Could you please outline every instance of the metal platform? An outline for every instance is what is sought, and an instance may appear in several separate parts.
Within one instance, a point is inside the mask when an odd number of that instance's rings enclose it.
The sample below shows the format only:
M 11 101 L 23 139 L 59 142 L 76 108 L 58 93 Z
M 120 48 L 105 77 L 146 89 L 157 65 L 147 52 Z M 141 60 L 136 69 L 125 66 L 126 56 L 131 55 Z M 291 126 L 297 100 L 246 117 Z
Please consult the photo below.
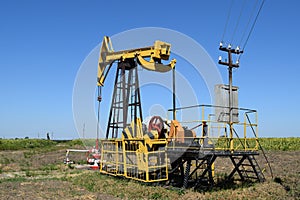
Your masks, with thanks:
M 172 179 L 176 186 L 187 188 L 191 185 L 195 188 L 200 186 L 211 187 L 215 185 L 215 179 L 214 181 L 215 172 L 215 168 L 214 164 L 216 159 L 220 159 L 229 158 L 233 165 L 233 167 L 226 178 L 225 182 L 231 181 L 234 177 L 237 174 L 241 181 L 254 181 L 263 182 L 265 178 L 255 158 L 260 154 L 256 151 L 248 151 L 240 150 L 242 151 L 216 150 L 209 149 L 198 147 L 190 147 L 182 148 L 184 147 L 174 148 L 167 148 L 167 154 L 172 164 L 171 165 L 172 168 L 169 172 L 169 177 L 172 185 Z

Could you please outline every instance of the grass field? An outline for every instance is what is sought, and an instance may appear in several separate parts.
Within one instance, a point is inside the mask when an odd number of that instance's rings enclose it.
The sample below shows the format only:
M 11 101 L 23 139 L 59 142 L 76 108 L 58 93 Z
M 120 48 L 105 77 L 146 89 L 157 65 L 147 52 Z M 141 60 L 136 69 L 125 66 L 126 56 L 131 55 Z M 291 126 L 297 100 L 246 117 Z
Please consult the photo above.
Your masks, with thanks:
M 273 170 L 274 175 L 274 179 L 271 178 L 270 173 L 266 167 L 265 173 L 267 180 L 263 183 L 246 184 L 242 185 L 215 189 L 207 191 L 193 191 L 192 189 L 182 190 L 183 189 L 164 186 L 151 186 L 134 181 L 120 178 L 103 175 L 96 171 L 82 170 L 72 169 L 72 166 L 64 165 L 63 161 L 65 154 L 65 149 L 70 148 L 84 148 L 80 140 L 61 142 L 44 140 L 24 139 L 10 140 L 0 139 L 0 195 L 1 199 L 58 199 L 62 198 L 67 199 L 300 199 L 300 138 L 262 138 L 261 143 L 265 149 Z M 84 154 L 74 154 L 74 159 L 80 161 L 85 159 Z M 226 167 L 229 163 L 216 161 L 216 167 Z M 259 156 L 258 161 L 264 163 L 262 156 Z

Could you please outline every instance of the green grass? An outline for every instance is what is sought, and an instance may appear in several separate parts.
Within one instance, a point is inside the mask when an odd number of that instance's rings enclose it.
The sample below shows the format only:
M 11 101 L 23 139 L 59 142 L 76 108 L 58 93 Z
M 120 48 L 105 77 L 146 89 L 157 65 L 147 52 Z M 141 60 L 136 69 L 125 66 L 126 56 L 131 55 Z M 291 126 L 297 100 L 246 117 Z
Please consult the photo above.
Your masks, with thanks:
M 278 151 L 276 150 L 285 151 L 291 151 L 300 150 L 300 137 L 291 137 L 287 138 L 259 138 L 259 141 L 262 147 L 266 150 L 273 150 Z M 229 138 L 218 138 L 215 142 L 215 148 L 217 148 L 224 149 L 229 148 Z M 243 146 L 245 146 L 243 138 L 242 137 L 240 141 L 236 138 L 233 139 L 234 145 L 234 147 L 240 146 L 238 147 L 243 150 Z M 247 144 L 246 146 L 251 149 L 251 148 L 255 148 L 256 144 L 256 142 L 255 138 L 247 138 Z
M 19 150 L 26 149 L 43 148 L 47 148 L 53 146 L 54 146 L 58 143 L 50 140 L 36 139 L 0 139 L 0 150 Z
M 289 138 L 260 138 L 259 140 L 262 147 L 266 150 L 274 150 L 289 151 L 300 150 L 300 137 L 291 137 Z
M 16 177 L 12 178 L 0 179 L 0 183 L 9 182 L 23 182 L 27 180 L 25 177 Z
M 66 141 L 62 142 L 33 139 L 0 139 L 0 150 L 25 150 L 20 153 L 22 160 L 18 160 L 15 158 L 0 156 L 0 163 L 3 167 L 15 162 L 20 162 L 19 165 L 23 177 L 8 178 L 1 180 L 0 178 L 0 183 L 7 182 L 39 181 L 44 179 L 64 181 L 68 182 L 73 186 L 79 186 L 93 193 L 106 194 L 125 199 L 205 199 L 283 199 L 290 197 L 299 197 L 299 185 L 298 187 L 299 174 L 294 173 L 288 173 L 277 166 L 277 173 L 282 174 L 274 181 L 270 181 L 260 184 L 247 185 L 239 187 L 229 187 L 225 189 L 218 189 L 202 192 L 196 192 L 191 189 L 183 190 L 179 188 L 165 187 L 166 186 L 158 187 L 152 186 L 131 180 L 115 177 L 107 176 L 94 171 L 83 171 L 70 169 L 65 166 L 53 163 L 48 163 L 37 168 L 31 168 L 32 157 L 37 154 L 41 154 L 59 149 L 65 149 L 71 146 L 75 146 L 82 145 L 82 141 L 79 139 L 71 141 Z M 264 149 L 269 150 L 274 154 L 280 154 L 289 155 L 290 151 L 300 150 L 300 138 L 261 138 L 260 142 Z M 221 180 L 226 174 L 216 174 Z M 0 173 L 5 173 L 7 172 L 0 167 Z M 94 140 L 84 141 L 84 143 L 94 142 Z M 286 192 L 286 187 L 290 187 L 290 191 Z M 64 176 L 57 176 L 61 173 Z M 280 158 L 277 163 L 281 163 Z M 292 152 L 294 155 L 298 152 Z
M 66 146 L 64 147 L 82 146 L 90 144 L 90 146 L 94 146 L 95 145 L 95 141 L 94 139 L 90 139 L 84 140 L 78 139 L 67 141 L 68 140 L 62 141 L 56 141 L 41 139 L 1 139 L 0 137 L 0 150 L 14 150 L 33 149 L 31 150 L 38 149 L 49 149 L 49 151 L 59 148 L 58 146 L 62 147 Z
M 81 186 L 87 189 L 88 191 L 93 192 L 112 195 L 116 197 L 128 199 L 145 199 L 146 196 L 148 200 L 149 199 L 172 199 L 180 197 L 184 193 L 173 190 L 166 190 L 165 188 L 161 187 L 150 186 L 136 181 L 116 177 L 112 177 L 97 173 L 93 172 L 87 172 L 89 173 L 84 173 L 69 180 L 76 185 Z
M 58 144 L 65 146 L 69 147 L 76 146 L 80 146 L 87 145 L 92 146 L 96 143 L 94 139 L 89 139 L 85 140 L 77 139 L 69 141 L 65 141 L 61 142 L 54 141 L 42 139 L 0 139 L 0 150 L 16 150 L 31 149 L 32 151 L 25 153 L 24 157 L 29 158 L 35 154 L 35 149 L 39 149 L 39 152 L 44 149 L 46 152 L 54 150 L 58 148 Z M 276 150 L 287 151 L 300 150 L 300 137 L 291 137 L 289 138 L 260 138 L 259 140 L 262 147 L 266 150 Z M 225 148 L 227 144 L 224 140 L 227 140 L 224 138 L 220 138 L 217 146 L 221 148 Z M 250 146 L 254 146 L 254 139 L 250 145 Z M 239 144 L 236 138 L 235 144 Z M 247 141 L 250 142 L 252 141 Z
M 283 199 L 287 197 L 284 188 L 279 184 L 272 181 L 261 184 L 252 184 L 244 185 L 241 187 L 230 187 L 223 189 L 214 189 L 207 191 L 195 191 L 192 189 L 188 189 L 184 190 L 180 188 L 157 186 L 152 186 L 139 182 L 122 178 L 109 176 L 93 172 L 86 172 L 74 177 L 69 177 L 68 181 L 69 181 L 78 186 L 83 187 L 89 191 L 95 193 L 106 194 L 123 199 Z
M 77 145 L 82 146 L 83 144 L 83 140 L 81 139 L 73 139 L 75 140 L 68 141 L 64 143 L 65 145 L 70 146 L 76 146 Z
M 48 164 L 46 165 L 45 165 L 39 168 L 39 170 L 45 171 L 49 171 L 58 170 L 59 168 L 57 164 Z

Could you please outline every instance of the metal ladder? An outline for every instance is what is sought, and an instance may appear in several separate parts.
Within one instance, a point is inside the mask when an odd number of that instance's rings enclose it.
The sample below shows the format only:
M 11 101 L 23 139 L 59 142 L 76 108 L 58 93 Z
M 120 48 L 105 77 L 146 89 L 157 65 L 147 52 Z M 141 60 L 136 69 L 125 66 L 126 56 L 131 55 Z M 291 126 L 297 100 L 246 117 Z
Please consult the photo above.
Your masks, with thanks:
M 112 137 L 113 138 L 118 138 L 123 130 L 130 124 L 130 122 L 138 117 L 142 120 L 142 114 L 140 96 L 139 86 L 138 79 L 137 65 L 134 60 L 127 62 L 120 62 L 117 69 L 114 88 L 113 94 L 109 116 L 106 134 L 106 138 Z
M 241 167 L 242 168 L 238 170 L 243 174 L 243 175 L 245 179 L 250 180 L 258 180 L 259 182 L 263 182 L 265 181 L 265 177 L 257 161 L 253 155 L 248 155 L 247 157 L 248 163 L 244 163 L 244 162 L 240 165 Z

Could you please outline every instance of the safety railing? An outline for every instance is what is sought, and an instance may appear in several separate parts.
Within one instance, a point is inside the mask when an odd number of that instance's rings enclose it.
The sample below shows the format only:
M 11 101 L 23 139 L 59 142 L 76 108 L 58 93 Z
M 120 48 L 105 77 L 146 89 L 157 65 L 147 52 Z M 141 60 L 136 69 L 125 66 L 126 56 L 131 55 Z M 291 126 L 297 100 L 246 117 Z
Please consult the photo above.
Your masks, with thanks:
M 121 146 L 122 148 L 122 141 L 120 140 L 115 139 L 112 139 L 108 140 L 101 140 L 101 151 L 100 168 L 100 172 L 105 173 L 116 176 L 117 175 L 123 175 L 124 164 L 123 159 L 123 154 Z
M 232 126 L 230 126 L 228 120 L 224 118 L 220 120 L 220 116 L 216 116 L 216 109 L 221 109 L 225 110 L 229 107 L 216 106 L 212 105 L 197 105 L 193 106 L 179 108 L 176 108 L 176 112 L 185 110 L 190 109 L 198 109 L 199 117 L 198 119 L 186 120 L 179 121 L 182 126 L 187 128 L 196 132 L 196 138 L 185 137 L 184 140 L 194 140 L 197 144 L 197 141 L 202 148 L 214 150 L 232 150 L 257 151 L 259 148 L 258 136 L 257 111 L 255 110 L 248 109 L 242 108 L 232 108 L 235 112 L 235 119 L 232 123 Z M 174 146 L 174 143 L 171 143 L 168 147 Z M 193 144 L 190 148 L 195 148 Z M 169 112 L 173 112 L 173 110 L 169 110 Z M 253 133 L 255 129 L 255 135 Z M 225 115 L 229 113 L 224 113 Z
M 101 140 L 101 152 L 102 154 L 100 162 L 100 172 L 116 176 L 122 176 L 136 180 L 147 182 L 154 182 L 168 180 L 168 167 L 166 151 L 165 150 L 166 140 L 158 140 L 136 139 L 115 139 L 111 140 Z

